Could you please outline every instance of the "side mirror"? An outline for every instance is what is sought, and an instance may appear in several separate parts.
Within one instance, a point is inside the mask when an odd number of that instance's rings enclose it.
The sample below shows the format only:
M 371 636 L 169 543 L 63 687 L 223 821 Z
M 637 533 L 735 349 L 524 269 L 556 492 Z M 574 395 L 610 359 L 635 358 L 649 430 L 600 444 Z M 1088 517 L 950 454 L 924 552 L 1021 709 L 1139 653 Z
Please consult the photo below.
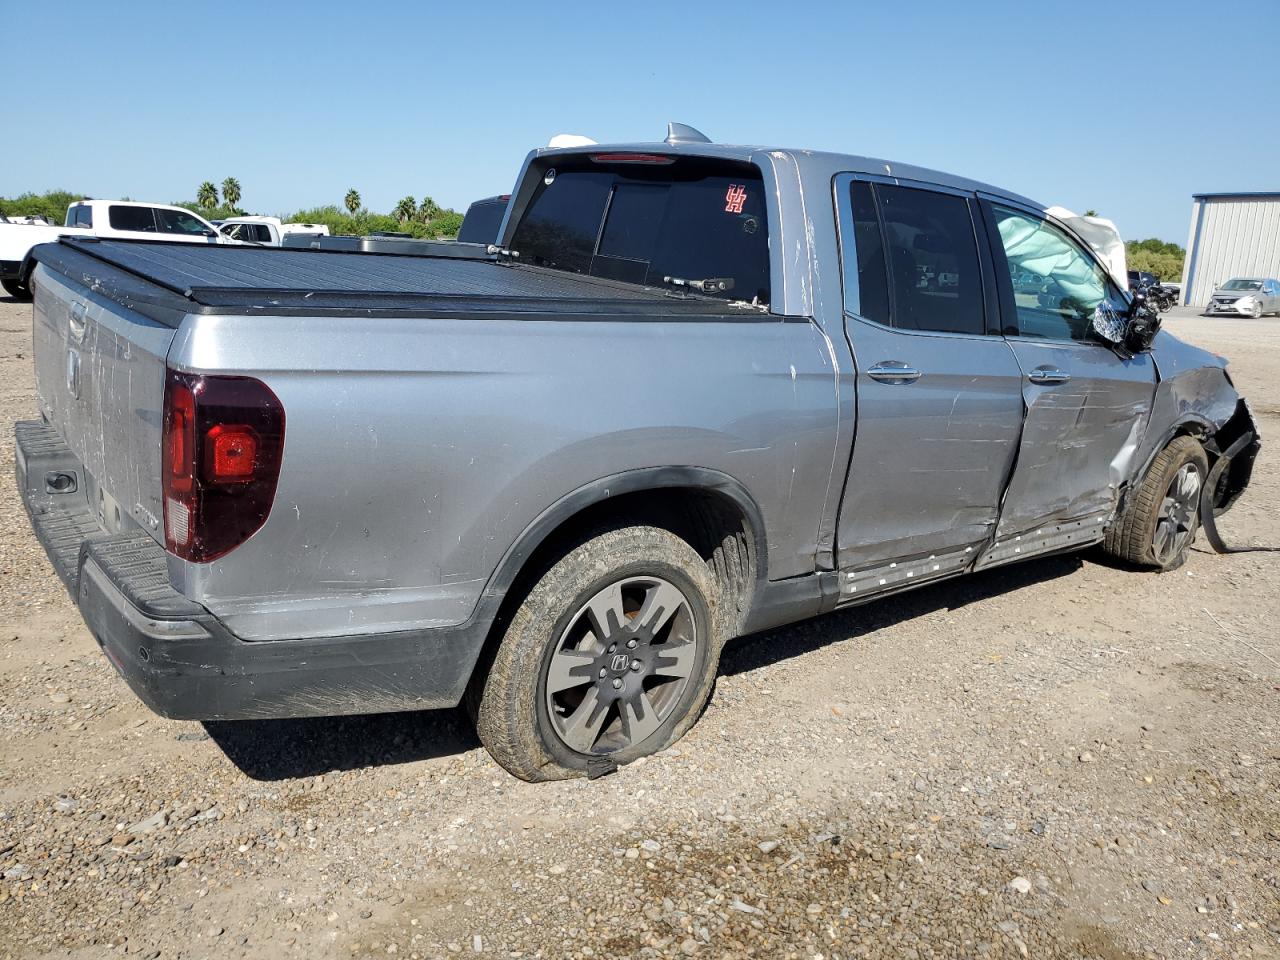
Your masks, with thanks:
M 1158 311 L 1150 306 L 1145 293 L 1135 293 L 1127 315 L 1127 321 L 1124 328 L 1123 343 L 1126 349 L 1136 354 L 1149 350 L 1154 339 L 1161 327 L 1161 321 Z

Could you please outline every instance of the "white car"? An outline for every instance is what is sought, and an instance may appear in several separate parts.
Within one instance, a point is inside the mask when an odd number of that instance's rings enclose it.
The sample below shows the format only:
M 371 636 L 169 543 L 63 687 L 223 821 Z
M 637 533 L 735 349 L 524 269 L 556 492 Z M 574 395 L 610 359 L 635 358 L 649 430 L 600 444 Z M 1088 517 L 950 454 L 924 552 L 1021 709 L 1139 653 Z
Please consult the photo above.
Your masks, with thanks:
M 272 246 L 282 246 L 285 237 L 294 235 L 313 236 L 329 236 L 329 228 L 325 225 L 306 223 L 283 223 L 280 218 L 263 216 L 245 216 L 223 220 L 217 228 L 224 237 L 238 242 Z
M 1206 314 L 1211 315 L 1225 314 L 1257 318 L 1269 313 L 1280 313 L 1280 282 L 1272 278 L 1232 278 L 1214 290 L 1206 307 Z
M 87 236 L 108 238 L 207 243 L 235 243 L 219 234 L 211 223 L 188 210 L 173 205 L 117 200 L 84 200 L 68 205 L 65 226 L 7 223 L 0 223 L 0 283 L 6 292 L 18 299 L 30 299 L 27 283 L 30 266 L 26 256 L 35 245 L 55 241 L 62 236 Z

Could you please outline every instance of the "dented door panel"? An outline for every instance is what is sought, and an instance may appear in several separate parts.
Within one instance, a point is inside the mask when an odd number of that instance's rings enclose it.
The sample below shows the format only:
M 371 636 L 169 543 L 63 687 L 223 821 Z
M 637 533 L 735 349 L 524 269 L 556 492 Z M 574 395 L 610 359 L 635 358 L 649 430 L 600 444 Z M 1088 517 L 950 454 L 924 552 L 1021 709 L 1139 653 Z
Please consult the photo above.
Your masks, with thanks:
M 1009 343 L 1023 373 L 1022 392 L 1026 413 L 1017 459 L 1001 511 L 997 541 L 1061 521 L 1102 516 L 1109 517 L 1117 505 L 1121 488 L 1132 473 L 1147 426 L 1155 389 L 1155 369 L 1150 355 L 1144 354 L 1125 360 L 1104 346 L 1088 343 L 1009 338 Z M 1036 382 L 1037 371 L 1059 371 L 1067 378 Z

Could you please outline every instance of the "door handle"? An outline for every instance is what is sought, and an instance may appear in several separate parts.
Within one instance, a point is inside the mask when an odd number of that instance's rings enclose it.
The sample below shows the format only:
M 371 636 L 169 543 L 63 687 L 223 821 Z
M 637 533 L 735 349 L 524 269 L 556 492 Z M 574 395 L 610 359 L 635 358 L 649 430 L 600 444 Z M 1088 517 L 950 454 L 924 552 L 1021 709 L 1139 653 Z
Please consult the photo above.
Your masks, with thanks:
M 77 301 L 72 304 L 69 314 L 68 325 L 70 334 L 77 342 L 82 340 L 86 329 L 86 307 L 84 303 Z
M 1057 368 L 1049 366 L 1040 366 L 1030 371 L 1027 375 L 1028 380 L 1037 384 L 1055 384 L 1068 382 L 1071 378 L 1070 374 Z
M 917 380 L 923 375 L 921 371 L 905 363 L 898 361 L 882 361 L 870 367 L 866 372 L 868 376 L 879 382 L 894 384 L 909 383 Z

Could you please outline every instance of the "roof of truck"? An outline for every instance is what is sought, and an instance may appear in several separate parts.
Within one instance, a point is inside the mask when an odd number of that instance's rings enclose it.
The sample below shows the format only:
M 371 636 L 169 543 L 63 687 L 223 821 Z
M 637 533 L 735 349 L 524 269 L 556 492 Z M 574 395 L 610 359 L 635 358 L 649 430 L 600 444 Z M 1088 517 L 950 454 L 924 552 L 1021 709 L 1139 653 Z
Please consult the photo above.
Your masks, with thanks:
M 1045 205 L 1008 190 L 980 181 L 924 167 L 877 158 L 807 149 L 760 145 L 738 145 L 684 141 L 670 142 L 663 141 L 601 144 L 555 148 L 539 148 L 532 153 L 540 157 L 611 153 L 645 153 L 679 156 L 709 157 L 755 164 L 764 155 L 792 160 L 805 174 L 827 179 L 841 173 L 860 173 L 933 183 L 959 190 L 983 192 L 1044 210 Z

